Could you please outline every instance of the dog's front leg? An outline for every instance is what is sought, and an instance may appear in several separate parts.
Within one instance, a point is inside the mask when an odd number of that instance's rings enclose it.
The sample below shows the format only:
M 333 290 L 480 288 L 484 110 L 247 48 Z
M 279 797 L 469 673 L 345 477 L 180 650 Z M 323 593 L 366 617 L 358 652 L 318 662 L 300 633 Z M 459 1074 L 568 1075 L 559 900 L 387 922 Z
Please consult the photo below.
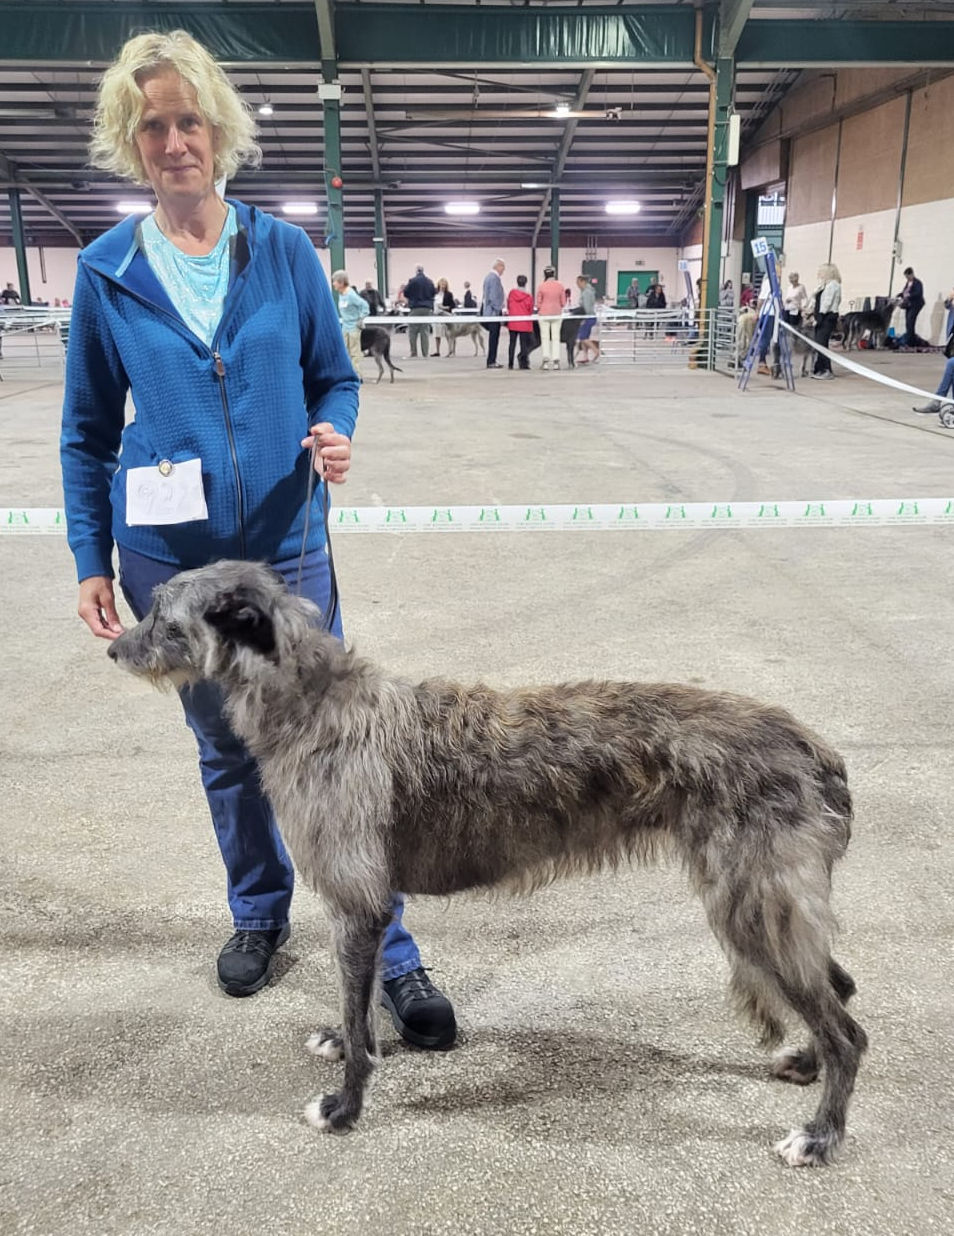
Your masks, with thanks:
M 345 1063 L 344 1082 L 340 1092 L 324 1095 L 312 1101 L 305 1109 L 305 1116 L 309 1123 L 325 1131 L 344 1132 L 353 1127 L 361 1113 L 366 1086 L 376 1062 L 376 1043 L 372 1018 L 372 1000 L 375 992 L 382 940 L 390 917 L 389 913 L 373 921 L 353 916 L 336 915 L 333 921 L 336 957 L 341 988 L 343 1021 L 340 1047 L 334 1036 L 320 1035 L 316 1054 L 339 1059 L 342 1049 Z

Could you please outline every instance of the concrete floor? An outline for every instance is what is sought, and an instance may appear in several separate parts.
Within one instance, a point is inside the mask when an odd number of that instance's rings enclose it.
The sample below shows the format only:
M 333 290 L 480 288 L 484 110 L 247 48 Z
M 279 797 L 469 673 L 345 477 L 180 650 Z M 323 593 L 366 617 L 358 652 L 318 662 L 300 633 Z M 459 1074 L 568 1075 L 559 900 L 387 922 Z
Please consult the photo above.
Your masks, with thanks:
M 952 596 L 950 527 L 811 531 L 339 536 L 335 542 L 348 632 L 362 651 L 400 672 L 514 683 L 594 676 L 681 680 L 745 692 L 789 707 L 846 753 L 857 804 L 856 836 L 835 880 L 841 957 L 859 983 L 856 1014 L 871 1035 L 840 1164 L 826 1172 L 785 1169 L 770 1145 L 813 1110 L 818 1094 L 769 1081 L 764 1056 L 727 1010 L 724 963 L 677 869 L 634 871 L 555 886 L 526 901 L 415 902 L 407 915 L 437 979 L 454 999 L 462 1032 L 458 1049 L 438 1057 L 405 1049 L 382 1020 L 385 1055 L 361 1130 L 346 1138 L 321 1137 L 301 1119 L 306 1100 L 333 1086 L 339 1069 L 304 1053 L 306 1035 L 335 1015 L 336 999 L 325 920 L 313 896 L 301 889 L 278 981 L 250 1001 L 227 1000 L 214 985 L 214 956 L 228 934 L 223 876 L 178 704 L 119 673 L 76 618 L 72 564 L 62 537 L 0 536 L 5 605 L 0 609 L 2 926 L 0 1098 L 0 1228 L 4 1233 L 316 1234 L 384 1230 L 402 1236 L 597 1236 L 706 1233 L 914 1236 L 951 1231 L 954 1208 L 954 1107 L 951 1094 L 954 865 L 949 807 L 954 791 L 950 738 Z M 744 397 L 721 375 L 598 370 L 556 374 L 491 372 L 466 356 L 406 362 L 394 385 L 365 386 L 348 503 L 571 502 L 950 496 L 954 436 L 908 411 L 912 399 L 853 377 L 802 385 L 794 396 L 757 377 Z M 58 506 L 58 384 L 41 374 L 0 385 L 0 506 Z M 933 390 L 942 358 L 874 355 L 872 364 Z

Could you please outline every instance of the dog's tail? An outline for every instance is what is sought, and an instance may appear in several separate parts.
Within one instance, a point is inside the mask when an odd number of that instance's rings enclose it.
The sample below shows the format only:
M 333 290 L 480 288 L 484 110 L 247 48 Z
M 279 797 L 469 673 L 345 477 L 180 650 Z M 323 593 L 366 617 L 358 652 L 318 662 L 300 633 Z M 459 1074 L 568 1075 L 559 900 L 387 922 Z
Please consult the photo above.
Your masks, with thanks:
M 403 370 L 392 362 L 390 354 L 390 339 L 389 337 L 384 350 L 384 358 L 390 369 L 390 370 L 403 373 Z
M 816 770 L 816 776 L 826 815 L 829 819 L 835 818 L 840 822 L 841 842 L 841 855 L 846 851 L 851 837 L 853 814 L 853 803 L 848 784 L 846 767 L 840 755 L 819 738 L 811 735 L 810 748 Z

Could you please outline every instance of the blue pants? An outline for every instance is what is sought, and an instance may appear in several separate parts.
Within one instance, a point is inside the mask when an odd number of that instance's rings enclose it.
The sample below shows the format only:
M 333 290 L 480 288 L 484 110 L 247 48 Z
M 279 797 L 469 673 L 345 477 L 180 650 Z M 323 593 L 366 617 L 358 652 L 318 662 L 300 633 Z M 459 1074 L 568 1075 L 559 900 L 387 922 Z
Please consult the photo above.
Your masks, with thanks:
M 936 392 L 938 397 L 944 397 L 948 395 L 954 395 L 954 357 L 947 360 L 940 384 Z
M 222 695 L 215 684 L 204 681 L 179 691 L 187 723 L 197 738 L 201 776 L 227 875 L 228 900 L 236 930 L 277 930 L 288 923 L 294 880 L 293 866 L 282 842 L 270 804 L 263 794 L 255 760 L 232 731 L 224 715 Z M 119 547 L 120 584 L 127 602 L 138 620 L 149 610 L 154 588 L 177 574 L 180 568 Z M 422 962 L 415 942 L 402 924 L 403 896 L 393 894 L 393 917 L 383 940 L 382 979 L 387 980 L 416 969 Z M 328 556 L 321 550 L 306 556 L 302 578 L 302 595 L 324 608 L 329 598 Z M 292 588 L 296 587 L 298 558 L 271 564 Z M 340 614 L 336 614 L 332 631 L 342 638 Z

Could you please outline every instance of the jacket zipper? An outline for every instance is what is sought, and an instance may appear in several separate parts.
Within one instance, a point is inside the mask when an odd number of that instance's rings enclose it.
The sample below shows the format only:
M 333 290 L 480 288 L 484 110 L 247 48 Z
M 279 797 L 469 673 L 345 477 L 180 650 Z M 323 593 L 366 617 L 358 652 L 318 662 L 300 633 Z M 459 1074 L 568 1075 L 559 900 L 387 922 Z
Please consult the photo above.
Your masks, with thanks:
M 246 556 L 244 518 L 244 506 L 239 466 L 225 383 L 226 372 L 223 360 L 218 351 L 213 351 L 215 370 L 218 379 L 224 419 L 234 471 L 236 488 L 236 510 L 239 534 L 240 556 L 243 560 Z

